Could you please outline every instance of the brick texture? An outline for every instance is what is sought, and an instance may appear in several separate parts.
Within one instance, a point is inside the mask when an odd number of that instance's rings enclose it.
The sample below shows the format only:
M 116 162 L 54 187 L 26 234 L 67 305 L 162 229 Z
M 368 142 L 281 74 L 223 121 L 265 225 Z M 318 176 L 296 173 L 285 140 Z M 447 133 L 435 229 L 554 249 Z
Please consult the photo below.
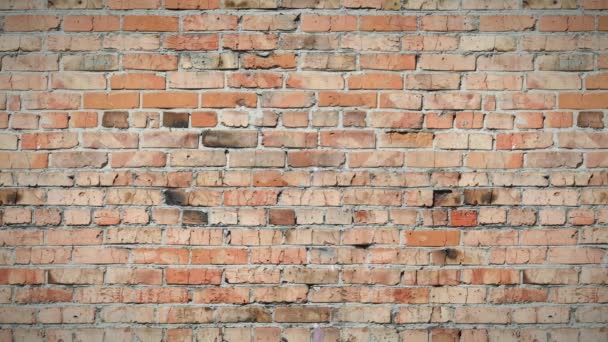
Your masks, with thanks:
M 608 0 L 0 0 L 0 341 L 208 341 L 269 342 L 392 341 L 399 342 L 608 341 Z

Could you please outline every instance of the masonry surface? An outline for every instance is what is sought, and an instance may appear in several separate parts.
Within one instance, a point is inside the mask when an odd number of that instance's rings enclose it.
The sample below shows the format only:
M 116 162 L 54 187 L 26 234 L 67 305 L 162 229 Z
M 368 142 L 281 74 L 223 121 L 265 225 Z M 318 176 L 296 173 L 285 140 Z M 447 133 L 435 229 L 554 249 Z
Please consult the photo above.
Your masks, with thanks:
M 0 341 L 236 341 L 240 342 L 423 341 L 498 341 L 608 341 L 608 129 L 608 0 L 0 0 Z

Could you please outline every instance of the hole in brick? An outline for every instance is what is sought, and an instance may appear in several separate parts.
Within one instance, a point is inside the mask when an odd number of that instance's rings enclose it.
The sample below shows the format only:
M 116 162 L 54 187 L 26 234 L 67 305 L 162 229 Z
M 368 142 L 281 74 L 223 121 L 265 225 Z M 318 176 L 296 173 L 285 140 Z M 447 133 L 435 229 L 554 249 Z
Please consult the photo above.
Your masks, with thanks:
M 442 251 L 444 252 L 446 257 L 450 259 L 454 259 L 458 256 L 458 252 L 456 249 L 450 248 L 446 248 Z

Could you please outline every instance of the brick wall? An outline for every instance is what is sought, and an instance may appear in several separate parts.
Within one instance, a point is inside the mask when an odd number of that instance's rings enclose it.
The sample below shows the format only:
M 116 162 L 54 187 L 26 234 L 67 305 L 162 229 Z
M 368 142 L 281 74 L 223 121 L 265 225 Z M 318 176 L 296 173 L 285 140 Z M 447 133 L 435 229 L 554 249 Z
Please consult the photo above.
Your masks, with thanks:
M 0 0 L 0 341 L 324 341 L 606 341 L 608 314 L 608 130 L 608 0 Z

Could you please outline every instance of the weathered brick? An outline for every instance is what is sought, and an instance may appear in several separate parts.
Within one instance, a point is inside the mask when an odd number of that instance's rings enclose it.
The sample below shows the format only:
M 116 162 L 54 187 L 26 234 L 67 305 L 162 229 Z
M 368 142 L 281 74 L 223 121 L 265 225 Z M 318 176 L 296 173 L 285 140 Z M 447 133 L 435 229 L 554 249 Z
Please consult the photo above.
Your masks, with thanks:
M 608 53 L 606 5 L 603 0 L 367 0 L 0 0 L 1 21 L 0 138 L 0 251 L 0 341 L 134 340 L 319 341 L 445 341 L 606 341 L 604 302 L 608 302 L 606 260 L 608 205 L 608 135 L 603 131 L 606 126 Z
M 258 134 L 254 131 L 231 131 L 211 130 L 203 133 L 203 137 L 202 142 L 204 146 L 213 147 L 253 147 L 257 146 Z

